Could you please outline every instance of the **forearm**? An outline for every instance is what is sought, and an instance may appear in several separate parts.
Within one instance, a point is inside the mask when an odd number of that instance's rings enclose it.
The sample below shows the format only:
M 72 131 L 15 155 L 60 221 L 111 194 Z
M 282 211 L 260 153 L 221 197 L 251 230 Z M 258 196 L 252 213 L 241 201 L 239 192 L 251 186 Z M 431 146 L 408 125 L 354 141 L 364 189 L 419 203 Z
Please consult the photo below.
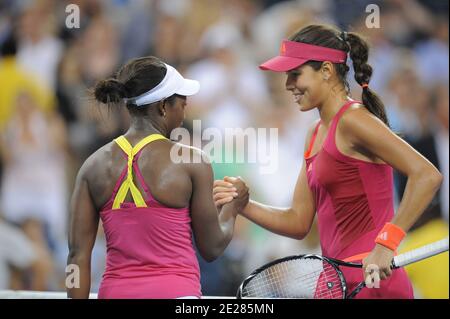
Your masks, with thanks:
M 91 261 L 89 257 L 84 256 L 78 256 L 69 256 L 67 264 L 69 272 L 66 275 L 66 289 L 68 298 L 77 299 L 85 299 L 89 298 L 91 282 Z
M 223 206 L 220 211 L 219 216 L 219 223 L 222 235 L 221 245 L 220 243 L 221 253 L 225 249 L 233 237 L 235 221 L 236 221 L 236 207 L 232 203 L 228 203 Z
M 299 213 L 291 208 L 279 208 L 266 205 L 250 200 L 248 204 L 241 214 L 253 222 L 268 230 L 277 234 L 297 239 L 303 239 L 308 233 L 309 229 L 303 221 Z
M 407 182 L 405 190 L 396 215 L 393 219 L 392 223 L 402 228 L 406 232 L 411 228 L 430 203 L 440 186 L 442 179 L 441 175 L 436 171 L 426 172 L 428 171 L 423 171 L 423 172 L 409 176 Z

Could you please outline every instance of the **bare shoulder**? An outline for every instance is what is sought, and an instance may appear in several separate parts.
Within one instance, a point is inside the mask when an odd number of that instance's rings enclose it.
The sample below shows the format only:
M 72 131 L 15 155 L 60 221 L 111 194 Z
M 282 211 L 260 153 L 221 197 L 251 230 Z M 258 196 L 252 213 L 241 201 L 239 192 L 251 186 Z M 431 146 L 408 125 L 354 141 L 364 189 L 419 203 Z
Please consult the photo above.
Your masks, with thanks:
M 201 169 L 206 167 L 211 166 L 211 161 L 208 155 L 203 151 L 199 148 L 179 143 L 174 143 L 171 150 L 171 159 L 176 163 L 181 163 L 185 164 L 189 171 L 190 170 Z
M 358 103 L 355 103 L 350 106 L 348 110 L 345 111 L 339 121 L 339 125 L 342 129 L 347 130 L 362 128 L 368 125 L 375 125 L 384 124 L 378 117 L 373 114 L 363 105 Z
M 89 180 L 95 179 L 103 171 L 108 169 L 108 164 L 111 162 L 114 142 L 110 142 L 100 148 L 88 157 L 82 165 L 80 169 L 78 174 L 78 178 Z
M 351 141 L 356 142 L 366 142 L 368 138 L 374 138 L 383 134 L 392 134 L 391 130 L 388 127 L 383 121 L 369 111 L 363 104 L 355 103 L 344 113 L 339 121 L 338 126 L 339 131 L 347 138 Z
M 377 121 L 381 123 L 383 122 L 373 114 L 362 104 L 358 103 L 354 103 L 345 111 L 339 121 L 339 125 L 344 128 L 345 127 L 351 127 L 358 124 L 361 124 L 360 121 L 366 122 Z

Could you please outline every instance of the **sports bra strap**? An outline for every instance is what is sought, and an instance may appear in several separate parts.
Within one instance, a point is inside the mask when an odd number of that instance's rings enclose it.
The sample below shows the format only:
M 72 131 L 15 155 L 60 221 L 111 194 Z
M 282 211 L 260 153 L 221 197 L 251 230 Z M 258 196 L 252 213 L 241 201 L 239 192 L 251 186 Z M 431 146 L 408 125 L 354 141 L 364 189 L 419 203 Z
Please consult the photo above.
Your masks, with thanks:
M 309 158 L 315 141 L 318 131 L 319 127 L 321 123 L 321 120 L 319 120 L 316 126 L 312 136 L 310 142 L 309 146 L 307 150 L 304 154 L 305 159 L 306 158 Z
M 139 153 L 140 150 L 148 144 L 154 141 L 167 138 L 160 134 L 151 134 L 143 139 L 139 142 L 133 147 L 124 136 L 120 136 L 114 140 L 127 156 L 128 157 L 127 164 L 127 177 L 122 183 L 114 199 L 112 209 L 119 209 L 121 204 L 123 203 L 130 189 L 131 194 L 136 207 L 147 207 L 147 206 L 139 190 L 133 181 L 133 162 L 135 155 Z

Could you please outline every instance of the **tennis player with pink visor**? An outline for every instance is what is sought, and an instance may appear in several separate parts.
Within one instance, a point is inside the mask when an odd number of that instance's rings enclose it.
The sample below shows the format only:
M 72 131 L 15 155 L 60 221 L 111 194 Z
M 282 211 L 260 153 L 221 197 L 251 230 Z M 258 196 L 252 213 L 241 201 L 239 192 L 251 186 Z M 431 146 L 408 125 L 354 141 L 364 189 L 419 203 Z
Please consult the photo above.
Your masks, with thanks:
M 302 29 L 281 44 L 280 55 L 260 65 L 261 70 L 267 70 L 287 73 L 286 89 L 291 92 L 301 111 L 318 110 L 320 119 L 310 127 L 305 146 L 303 164 L 295 189 L 291 207 L 279 208 L 261 204 L 252 199 L 240 214 L 274 233 L 298 239 L 304 238 L 308 234 L 317 213 L 322 255 L 342 260 L 363 262 L 363 271 L 346 267 L 343 271 L 350 291 L 364 279 L 367 285 L 356 298 L 413 298 L 412 285 L 403 269 L 391 270 L 390 264 L 402 239 L 431 201 L 442 181 L 442 177 L 435 167 L 404 141 L 391 131 L 382 101 L 369 87 L 372 69 L 368 62 L 369 51 L 368 45 L 358 34 L 343 32 L 331 26 L 311 25 Z M 406 175 L 409 180 L 397 211 L 394 215 L 393 186 L 393 168 Z M 352 60 L 356 81 L 362 88 L 362 101 L 357 101 L 349 97 L 349 87 L 346 78 L 349 68 L 346 64 L 348 57 Z M 227 178 L 223 181 L 215 181 L 214 200 L 219 207 L 231 200 L 233 196 L 225 183 L 231 181 Z
M 199 92 L 199 82 L 192 80 L 184 79 L 176 69 L 155 57 L 143 57 L 130 61 L 120 69 L 115 77 L 101 81 L 95 87 L 95 97 L 99 102 L 120 107 L 126 106 L 130 114 L 131 124 L 127 132 L 99 149 L 85 161 L 78 174 L 70 208 L 69 247 L 68 264 L 79 268 L 79 285 L 67 288 L 69 298 L 88 298 L 90 290 L 90 271 L 91 255 L 101 218 L 106 240 L 107 250 L 106 267 L 98 294 L 98 298 L 201 298 L 199 266 L 193 245 L 193 236 L 202 257 L 210 262 L 220 255 L 231 240 L 236 216 L 248 202 L 248 191 L 242 181 L 235 179 L 233 193 L 237 196 L 235 200 L 217 210 L 212 197 L 213 175 L 210 163 L 175 163 L 170 157 L 172 149 L 201 157 L 200 151 L 169 141 L 170 132 L 182 124 L 188 97 Z

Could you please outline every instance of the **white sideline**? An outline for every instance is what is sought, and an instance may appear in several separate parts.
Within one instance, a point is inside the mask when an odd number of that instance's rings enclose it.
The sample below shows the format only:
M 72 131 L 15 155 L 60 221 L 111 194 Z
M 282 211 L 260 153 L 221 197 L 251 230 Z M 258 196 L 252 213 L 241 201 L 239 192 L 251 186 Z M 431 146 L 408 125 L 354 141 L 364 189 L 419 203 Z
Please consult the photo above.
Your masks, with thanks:
M 54 292 L 34 291 L 12 290 L 0 290 L 0 299 L 67 299 L 66 292 Z M 235 297 L 231 297 L 227 296 L 228 297 L 216 296 L 203 296 L 202 299 L 235 299 Z M 97 293 L 91 293 L 88 299 L 97 299 Z

